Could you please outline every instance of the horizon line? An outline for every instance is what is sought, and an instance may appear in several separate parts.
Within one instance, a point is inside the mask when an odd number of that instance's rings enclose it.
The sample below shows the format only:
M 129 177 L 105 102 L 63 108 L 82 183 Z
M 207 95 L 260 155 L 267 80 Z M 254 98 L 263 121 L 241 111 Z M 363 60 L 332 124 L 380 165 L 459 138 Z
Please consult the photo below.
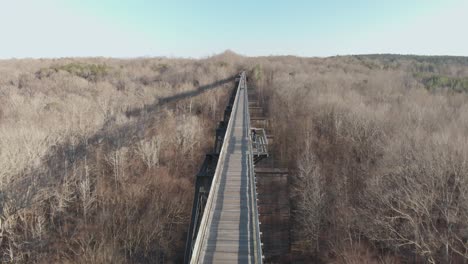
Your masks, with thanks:
M 232 54 L 236 56 L 247 58 L 281 57 L 314 58 L 322 59 L 338 57 L 368 56 L 380 56 L 387 55 L 400 56 L 431 57 L 441 57 L 468 58 L 468 55 L 439 54 L 426 54 L 404 53 L 366 53 L 344 54 L 340 54 L 324 56 L 306 56 L 294 54 L 281 54 L 259 55 L 252 56 L 239 53 L 229 50 L 220 53 L 216 53 L 212 55 L 198 56 L 185 56 L 163 55 L 152 55 L 130 56 L 103 56 L 99 55 L 93 56 L 64 56 L 38 57 L 34 56 L 16 57 L 0 57 L 0 60 L 4 61 L 9 60 L 40 60 L 69 59 L 109 59 L 124 60 L 147 59 L 177 59 L 200 60 L 208 59 L 225 54 Z

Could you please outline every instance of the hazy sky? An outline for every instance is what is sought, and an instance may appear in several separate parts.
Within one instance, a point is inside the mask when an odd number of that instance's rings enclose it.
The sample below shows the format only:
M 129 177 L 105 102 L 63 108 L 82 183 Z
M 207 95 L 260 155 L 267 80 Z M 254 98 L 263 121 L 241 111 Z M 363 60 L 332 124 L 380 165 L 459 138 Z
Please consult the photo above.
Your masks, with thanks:
M 229 49 L 244 55 L 275 55 L 326 56 L 352 54 L 385 53 L 440 55 L 459 55 L 468 56 L 468 0 L 310 0 L 306 1 L 244 0 L 233 1 L 213 0 L 196 0 L 192 1 L 170 0 L 0 0 L 0 58 L 92 56 L 130 57 L 149 56 L 205 57 Z

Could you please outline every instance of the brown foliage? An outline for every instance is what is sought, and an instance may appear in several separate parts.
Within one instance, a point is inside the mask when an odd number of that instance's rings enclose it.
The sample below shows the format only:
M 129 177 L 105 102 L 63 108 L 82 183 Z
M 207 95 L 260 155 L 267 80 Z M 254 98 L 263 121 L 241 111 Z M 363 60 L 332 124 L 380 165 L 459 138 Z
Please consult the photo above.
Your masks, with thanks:
M 440 89 L 428 91 L 420 80 L 421 72 L 466 79 L 466 65 L 457 60 L 404 57 L 355 56 L 318 59 L 289 57 L 244 58 L 227 52 L 204 60 L 152 58 L 131 60 L 95 59 L 26 60 L 0 61 L 0 173 L 1 209 L 0 240 L 1 262 L 135 263 L 179 261 L 192 200 L 192 178 L 211 142 L 214 124 L 222 117 L 227 91 L 213 87 L 229 87 L 228 78 L 243 67 L 251 69 L 249 77 L 258 87 L 258 99 L 267 109 L 274 136 L 272 149 L 280 163 L 292 170 L 293 242 L 308 256 L 334 263 L 373 263 L 426 262 L 460 263 L 468 258 L 468 168 L 468 95 Z
M 371 258 L 389 253 L 408 261 L 426 261 L 432 263 L 458 263 L 468 258 L 467 230 L 468 216 L 468 174 L 466 163 L 468 156 L 466 111 L 468 106 L 468 95 L 453 93 L 449 91 L 428 92 L 415 76 L 415 62 L 412 58 L 401 57 L 397 64 L 380 59 L 348 57 L 320 59 L 309 59 L 285 57 L 252 59 L 251 64 L 256 65 L 251 75 L 263 92 L 269 108 L 278 156 L 296 174 L 292 181 L 294 188 L 292 199 L 295 219 L 294 243 L 300 243 L 309 248 L 304 253 L 314 252 L 324 260 L 352 263 L 344 259 L 351 259 L 349 248 L 367 247 Z M 448 66 L 443 64 L 434 67 L 439 73 L 453 72 L 453 68 L 465 66 L 454 63 Z
M 199 61 L 180 59 L 155 58 L 128 60 L 100 59 L 78 59 L 1 61 L 0 96 L 1 107 L 0 126 L 0 189 L 1 193 L 0 228 L 0 261 L 19 263 L 139 263 L 176 262 L 180 260 L 184 245 L 184 234 L 187 228 L 193 192 L 192 181 L 206 150 L 210 147 L 215 125 L 221 115 L 231 84 L 228 79 L 237 72 L 237 65 L 229 62 L 222 68 L 218 68 L 220 58 Z

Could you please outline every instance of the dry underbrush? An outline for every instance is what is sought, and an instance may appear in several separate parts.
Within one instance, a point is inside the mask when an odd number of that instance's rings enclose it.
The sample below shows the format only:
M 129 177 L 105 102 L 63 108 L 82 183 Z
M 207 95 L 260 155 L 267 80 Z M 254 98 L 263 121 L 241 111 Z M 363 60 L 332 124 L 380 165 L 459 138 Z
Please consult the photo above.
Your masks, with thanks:
M 221 118 L 228 91 L 233 85 L 230 78 L 238 71 L 236 59 L 225 54 L 203 60 L 168 59 L 162 58 L 125 60 L 97 59 L 18 60 L 0 61 L 0 200 L 0 258 L 1 262 L 28 263 L 138 263 L 179 262 L 184 245 L 184 233 L 187 229 L 193 192 L 192 180 L 205 153 L 211 146 L 215 123 Z
M 393 263 L 401 261 L 439 263 L 463 263 L 468 256 L 468 94 L 445 89 L 427 90 L 416 75 L 421 63 L 410 58 L 400 57 L 389 62 L 378 58 L 341 57 L 322 59 L 308 59 L 283 57 L 255 59 L 250 62 L 253 68 L 252 74 L 263 98 L 267 103 L 272 122 L 277 157 L 294 172 L 292 190 L 294 224 L 293 231 L 293 250 L 327 262 L 354 263 Z M 425 62 L 434 73 L 462 78 L 468 76 L 465 64 L 435 62 Z M 356 259 L 356 252 L 367 252 Z
M 462 58 L 447 58 L 384 56 L 337 57 L 325 59 L 284 57 L 243 58 L 227 53 L 203 60 L 166 59 L 162 58 L 126 60 L 97 59 L 21 60 L 0 61 L 0 193 L 1 205 L 0 255 L 3 262 L 116 263 L 180 262 L 193 193 L 193 176 L 210 146 L 215 123 L 222 115 L 228 89 L 211 89 L 218 87 L 232 87 L 229 77 L 242 67 L 251 69 L 249 76 L 258 88 L 259 100 L 266 106 L 274 135 L 274 156 L 292 171 L 291 181 L 293 261 L 297 258 L 336 263 L 395 263 L 406 262 L 463 263 L 468 257 L 468 95 L 448 87 L 432 87 L 468 78 L 467 62 Z M 438 81 L 427 87 L 426 76 Z

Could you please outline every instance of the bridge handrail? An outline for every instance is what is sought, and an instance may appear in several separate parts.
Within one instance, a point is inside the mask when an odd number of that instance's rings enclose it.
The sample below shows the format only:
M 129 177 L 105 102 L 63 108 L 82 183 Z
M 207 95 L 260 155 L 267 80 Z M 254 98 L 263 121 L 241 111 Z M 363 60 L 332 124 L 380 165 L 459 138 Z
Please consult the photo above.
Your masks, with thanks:
M 209 194 L 200 225 L 199 229 L 192 254 L 192 257 L 190 263 L 199 263 L 199 259 L 202 247 L 202 243 L 206 234 L 207 225 L 213 211 L 212 209 L 214 197 L 215 197 L 219 184 L 219 178 L 223 167 L 218 164 L 224 164 L 228 147 L 228 142 L 230 138 L 232 131 L 233 121 L 232 123 L 233 116 L 238 106 L 238 97 L 243 79 L 245 78 L 245 73 L 243 72 L 239 81 L 236 93 L 235 99 L 227 127 L 219 157 L 218 162 L 213 178 Z
M 254 247 L 255 263 L 262 264 L 263 262 L 263 256 L 261 239 L 260 234 L 260 224 L 258 211 L 257 198 L 256 181 L 254 168 L 253 157 L 252 140 L 250 124 L 250 116 L 248 104 L 248 92 L 245 92 L 244 95 L 246 98 L 244 107 L 246 108 L 245 113 L 247 122 L 248 130 L 249 136 L 248 134 L 249 142 L 249 155 L 248 159 L 249 165 L 249 176 L 251 187 L 252 201 L 253 221 L 254 219 L 253 227 L 255 236 L 254 243 Z M 247 83 L 245 84 L 244 89 L 248 89 Z

